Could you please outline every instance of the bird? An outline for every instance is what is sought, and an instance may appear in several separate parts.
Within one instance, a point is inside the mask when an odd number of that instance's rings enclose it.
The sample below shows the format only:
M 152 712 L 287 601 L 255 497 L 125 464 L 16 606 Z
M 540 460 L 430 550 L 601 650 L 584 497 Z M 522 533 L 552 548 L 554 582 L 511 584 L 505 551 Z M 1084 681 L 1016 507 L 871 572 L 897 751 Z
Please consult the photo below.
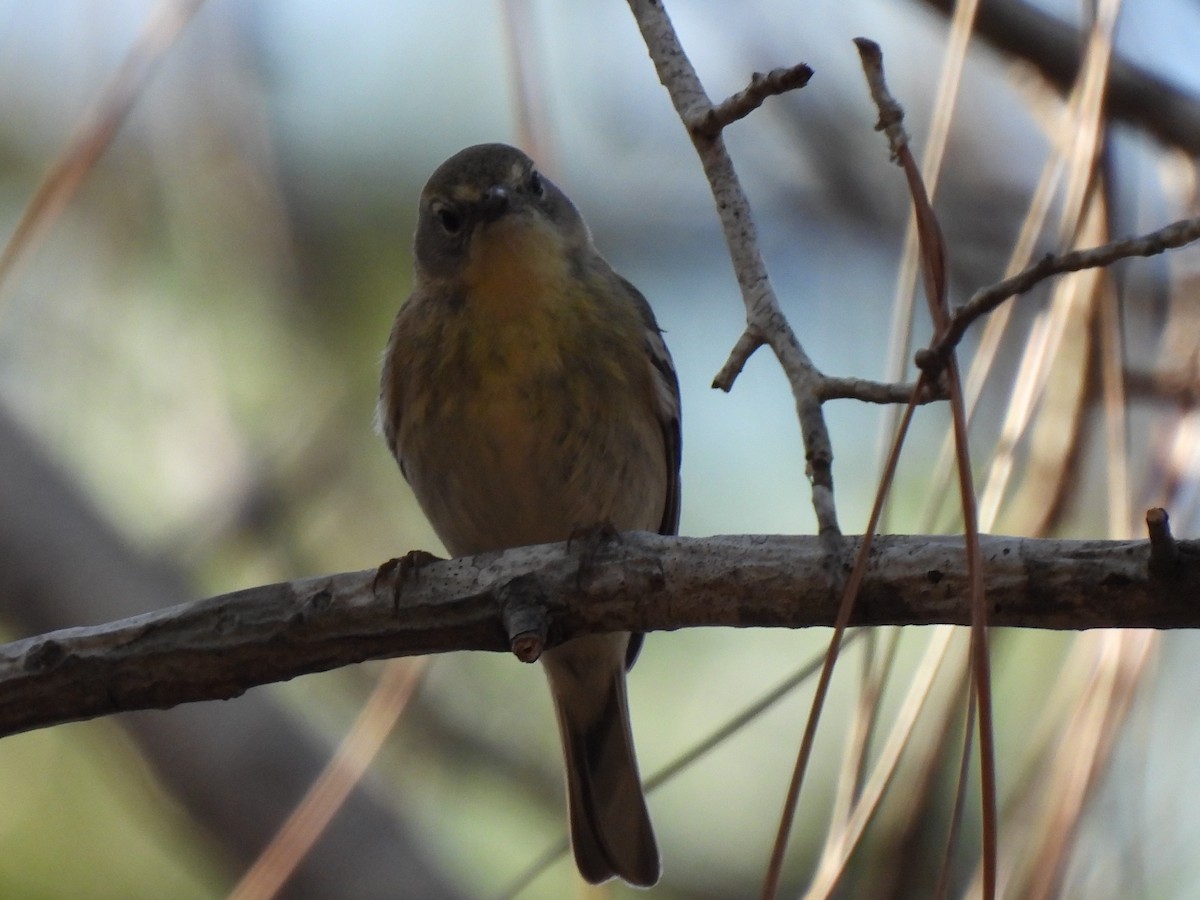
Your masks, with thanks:
M 377 425 L 435 532 L 453 557 L 570 539 L 589 526 L 677 534 L 680 514 L 680 390 L 674 364 L 650 305 L 641 293 L 604 260 L 577 208 L 523 151 L 493 142 L 462 149 L 435 169 L 419 197 L 412 292 L 397 312 L 383 356 Z M 657 884 L 662 868 L 635 757 L 625 677 L 643 642 L 640 633 L 580 635 L 542 653 L 563 751 L 569 826 L 578 872 L 591 884 L 618 877 L 635 886 Z

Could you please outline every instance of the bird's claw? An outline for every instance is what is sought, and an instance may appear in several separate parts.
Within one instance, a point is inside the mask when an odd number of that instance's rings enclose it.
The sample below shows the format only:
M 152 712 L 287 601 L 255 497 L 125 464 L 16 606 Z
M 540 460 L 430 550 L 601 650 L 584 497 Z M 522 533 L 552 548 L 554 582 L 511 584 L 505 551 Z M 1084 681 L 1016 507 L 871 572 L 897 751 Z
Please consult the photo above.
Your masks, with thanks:
M 410 550 L 402 556 L 388 560 L 378 567 L 372 583 L 372 593 L 378 593 L 382 584 L 391 583 L 394 613 L 398 613 L 405 582 L 411 577 L 414 583 L 419 582 L 420 570 L 430 563 L 442 561 L 439 557 L 422 550 Z
M 593 524 L 575 527 L 567 540 L 567 552 L 574 552 L 576 544 L 579 544 L 579 569 L 577 575 L 577 586 L 582 587 L 582 583 L 596 567 L 605 548 L 610 545 L 621 543 L 620 533 L 611 522 L 601 522 Z

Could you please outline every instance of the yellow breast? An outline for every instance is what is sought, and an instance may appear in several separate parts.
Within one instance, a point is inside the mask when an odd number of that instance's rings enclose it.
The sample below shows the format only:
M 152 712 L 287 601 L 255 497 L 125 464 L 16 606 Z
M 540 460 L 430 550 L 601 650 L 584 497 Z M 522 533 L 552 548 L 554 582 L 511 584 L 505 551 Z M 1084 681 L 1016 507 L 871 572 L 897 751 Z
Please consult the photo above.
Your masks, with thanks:
M 560 304 L 571 288 L 569 258 L 562 238 L 552 225 L 541 218 L 506 217 L 485 227 L 474 235 L 463 275 L 472 312 L 501 325 L 515 319 L 536 315 L 542 309 Z

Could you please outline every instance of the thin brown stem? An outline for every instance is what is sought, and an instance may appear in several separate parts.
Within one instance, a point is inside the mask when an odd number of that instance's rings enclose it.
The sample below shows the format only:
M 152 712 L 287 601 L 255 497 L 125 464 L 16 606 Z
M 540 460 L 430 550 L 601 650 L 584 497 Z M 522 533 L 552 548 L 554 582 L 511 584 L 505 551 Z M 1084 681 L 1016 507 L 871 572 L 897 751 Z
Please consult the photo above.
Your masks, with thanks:
M 849 624 L 871 554 L 872 543 L 899 460 L 900 452 L 916 406 L 915 398 L 904 409 L 878 485 L 868 524 L 856 553 L 853 566 L 843 588 L 825 661 L 816 688 L 783 806 L 761 896 L 765 900 L 772 900 L 777 894 L 783 861 L 800 793 L 815 739 L 816 732 L 846 628 Z M 914 398 L 920 392 L 923 379 L 919 379 L 913 394 Z
M 979 718 L 983 848 L 983 897 L 992 900 L 996 893 L 997 849 L 997 811 L 991 681 L 987 629 L 988 614 L 980 543 L 978 511 L 972 478 L 964 392 L 956 357 L 951 351 L 945 365 L 950 396 L 958 478 L 962 508 L 972 614 L 971 629 L 971 667 Z M 935 333 L 942 333 L 948 325 L 946 251 L 944 239 L 903 128 L 903 111 L 887 89 L 880 49 L 875 43 L 861 38 L 856 40 L 873 99 L 880 109 L 880 129 L 887 133 L 893 157 L 904 170 L 914 205 L 926 295 Z
M 39 185 L 33 197 L 25 207 L 13 233 L 0 254 L 0 287 L 10 284 L 17 266 L 39 243 L 77 192 L 96 162 L 108 147 L 145 87 L 157 64 L 166 54 L 202 5 L 203 0 L 174 0 L 159 5 L 148 19 L 138 39 Z

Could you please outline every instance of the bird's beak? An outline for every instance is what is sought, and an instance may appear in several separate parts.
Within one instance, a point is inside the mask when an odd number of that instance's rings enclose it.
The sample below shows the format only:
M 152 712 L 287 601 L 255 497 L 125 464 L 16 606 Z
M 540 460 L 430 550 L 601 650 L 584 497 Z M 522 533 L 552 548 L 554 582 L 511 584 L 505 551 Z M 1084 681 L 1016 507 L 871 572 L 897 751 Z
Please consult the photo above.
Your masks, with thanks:
M 509 193 L 504 186 L 492 186 L 485 191 L 478 204 L 479 218 L 484 222 L 495 221 L 508 210 L 510 203 Z

